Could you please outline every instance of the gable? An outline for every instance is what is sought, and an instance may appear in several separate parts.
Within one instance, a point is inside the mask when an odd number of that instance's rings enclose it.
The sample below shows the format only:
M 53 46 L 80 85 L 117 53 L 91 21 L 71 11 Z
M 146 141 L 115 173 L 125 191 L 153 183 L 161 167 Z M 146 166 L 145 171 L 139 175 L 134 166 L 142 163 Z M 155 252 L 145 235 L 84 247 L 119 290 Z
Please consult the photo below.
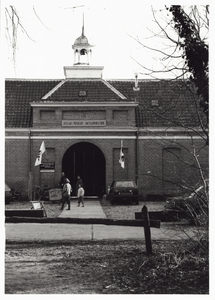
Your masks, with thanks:
M 80 101 L 89 102 L 108 102 L 121 101 L 126 100 L 126 97 L 107 82 L 101 79 L 68 79 L 63 81 L 55 88 L 46 95 L 44 96 L 42 100 L 56 102 L 54 101 L 61 102 L 82 102 Z

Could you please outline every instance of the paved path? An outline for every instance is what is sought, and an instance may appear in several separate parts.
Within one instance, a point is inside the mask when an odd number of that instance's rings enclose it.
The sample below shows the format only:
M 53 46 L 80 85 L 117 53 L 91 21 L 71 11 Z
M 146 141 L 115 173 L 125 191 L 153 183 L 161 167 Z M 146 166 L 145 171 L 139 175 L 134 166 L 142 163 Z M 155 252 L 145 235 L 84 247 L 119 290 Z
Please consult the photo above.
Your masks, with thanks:
M 104 212 L 100 203 L 100 201 L 96 200 L 86 200 L 84 204 L 86 205 L 84 207 L 80 206 L 78 208 L 77 203 L 77 201 L 73 200 L 72 202 L 71 200 L 71 210 L 67 210 L 65 207 L 64 209 L 59 217 L 66 218 L 70 217 L 73 218 L 106 218 L 106 216 Z
M 144 240 L 144 230 L 140 227 L 136 227 L 104 225 L 82 224 L 84 225 L 76 224 L 50 224 L 28 223 L 23 223 L 15 224 L 7 223 L 5 227 L 6 227 L 6 241 L 57 241 L 86 240 L 106 240 L 117 239 L 121 240 L 130 239 L 140 239 Z M 151 240 L 161 240 L 170 239 L 175 240 L 183 238 L 187 238 L 187 234 L 193 237 L 195 233 L 193 228 L 186 228 L 186 234 L 179 228 L 170 228 L 161 224 L 161 229 L 151 228 Z
M 99 240 L 122 239 L 144 239 L 144 231 L 142 227 L 119 226 L 94 224 L 59 224 L 21 223 L 6 223 L 5 225 L 6 241 L 55 241 L 88 240 Z M 62 218 L 66 217 L 77 218 L 106 218 L 100 203 L 99 201 L 89 200 L 85 202 L 85 207 L 77 207 L 77 201 L 71 201 L 71 210 L 64 209 L 59 217 Z M 194 237 L 195 232 L 195 228 L 189 227 L 186 228 L 186 233 L 177 226 L 171 226 L 167 223 L 161 223 L 161 229 L 151 228 L 151 236 L 152 240 L 169 239 L 174 239 L 187 238 L 187 234 Z

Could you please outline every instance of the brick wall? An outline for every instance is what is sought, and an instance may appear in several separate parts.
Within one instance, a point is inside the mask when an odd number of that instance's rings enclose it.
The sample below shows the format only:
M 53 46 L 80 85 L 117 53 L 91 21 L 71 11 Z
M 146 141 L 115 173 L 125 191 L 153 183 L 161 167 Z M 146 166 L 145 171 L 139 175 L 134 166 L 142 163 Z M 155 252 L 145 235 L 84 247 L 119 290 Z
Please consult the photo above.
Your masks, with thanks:
M 139 165 L 139 178 L 138 183 L 142 193 L 145 195 L 148 194 L 162 194 L 160 193 L 169 194 L 178 193 L 180 189 L 178 185 L 165 184 L 163 175 L 164 166 L 163 153 L 163 149 L 168 148 L 176 147 L 181 150 L 181 157 L 176 158 L 179 160 L 180 168 L 180 173 L 176 174 L 180 178 L 182 184 L 182 179 L 186 182 L 191 184 L 196 184 L 200 179 L 200 174 L 198 170 L 196 161 L 194 157 L 194 148 L 197 156 L 202 168 L 206 170 L 205 175 L 208 178 L 208 148 L 203 140 L 197 139 L 192 141 L 184 139 L 171 140 L 159 139 L 143 139 L 139 141 Z M 171 181 L 175 181 L 170 174 L 169 179 Z
M 5 148 L 5 180 L 8 185 L 12 188 L 22 191 L 22 193 L 26 194 L 28 190 L 28 180 L 30 163 L 29 154 L 29 148 L 30 150 L 29 144 L 29 140 L 27 139 L 11 139 L 7 140 L 6 139 Z
M 121 178 L 130 178 L 135 180 L 135 155 L 134 157 L 135 149 L 135 140 L 124 140 L 125 168 L 126 169 L 122 169 L 119 163 L 119 159 L 120 147 L 121 140 L 115 139 L 84 139 L 86 138 L 71 140 L 73 139 L 55 140 L 45 140 L 45 137 L 44 137 L 46 148 L 51 148 L 55 147 L 55 172 L 47 176 L 51 177 L 52 176 L 55 178 L 53 179 L 55 187 L 57 187 L 61 176 L 62 168 L 62 159 L 64 155 L 68 148 L 79 142 L 89 142 L 95 145 L 100 148 L 104 155 L 106 163 L 106 187 L 111 184 L 112 180 L 117 179 L 118 175 Z M 35 180 L 36 184 L 39 184 L 41 175 L 40 172 L 39 167 L 34 167 L 35 158 L 37 155 L 42 140 L 32 140 L 32 169 L 34 169 L 35 175 Z M 43 179 L 45 176 L 43 173 Z M 44 157 L 45 160 L 45 154 Z
M 85 137 L 78 139 L 79 132 L 76 137 L 74 132 L 72 134 L 74 138 L 71 138 L 71 133 L 67 133 L 69 139 L 46 139 L 46 133 L 44 132 L 44 139 L 41 139 L 41 133 L 39 139 L 34 135 L 31 141 L 31 168 L 30 165 L 30 147 L 28 139 L 6 139 L 5 148 L 5 179 L 10 187 L 20 190 L 23 194 L 27 194 L 29 172 L 32 171 L 34 180 L 33 184 L 39 185 L 44 180 L 57 187 L 61 176 L 62 168 L 62 159 L 67 149 L 76 143 L 81 142 L 89 142 L 95 144 L 101 150 L 104 155 L 106 164 L 106 189 L 111 183 L 113 179 L 122 178 L 136 179 L 136 140 L 131 134 L 127 134 L 127 138 L 123 140 L 123 144 L 125 157 L 125 169 L 122 169 L 118 161 L 119 157 L 121 139 L 118 132 L 116 132 L 117 139 L 109 139 L 107 134 L 106 140 L 103 133 L 99 133 L 103 138 L 94 138 L 92 133 L 92 139 L 87 138 L 87 132 Z M 188 181 L 194 185 L 199 179 L 199 175 L 196 168 L 196 162 L 193 155 L 187 149 L 193 150 L 195 148 L 196 154 L 203 168 L 208 169 L 208 147 L 204 147 L 204 141 L 197 139 L 192 140 L 180 139 L 164 139 L 149 138 L 139 139 L 138 154 L 138 185 L 143 195 L 152 194 L 157 194 L 174 192 L 167 189 L 163 182 L 163 149 L 174 146 L 181 149 L 181 166 L 180 175 L 183 180 Z M 39 167 L 35 167 L 34 165 L 42 140 L 44 140 L 47 151 L 52 148 L 52 157 L 55 161 L 55 172 L 51 173 L 41 173 Z M 54 131 L 52 134 L 57 135 Z M 206 177 L 209 175 L 206 173 Z
M 35 128 L 46 126 L 50 126 L 53 128 L 60 128 L 62 125 L 62 120 L 107 120 L 107 125 L 116 126 L 136 126 L 135 113 L 135 107 L 124 108 L 115 106 L 116 107 L 88 107 L 84 109 L 82 107 L 78 108 L 71 107 L 65 108 L 67 107 L 61 108 L 47 108 L 33 107 L 33 123 Z

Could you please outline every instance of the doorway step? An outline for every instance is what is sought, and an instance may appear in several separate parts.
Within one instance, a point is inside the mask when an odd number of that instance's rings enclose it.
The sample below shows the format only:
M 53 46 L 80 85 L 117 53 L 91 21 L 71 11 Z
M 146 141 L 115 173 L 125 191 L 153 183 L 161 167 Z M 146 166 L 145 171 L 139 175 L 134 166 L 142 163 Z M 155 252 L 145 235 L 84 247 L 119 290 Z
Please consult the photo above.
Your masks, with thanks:
M 84 200 L 91 199 L 99 199 L 99 197 L 97 196 L 84 196 Z M 77 199 L 77 196 L 71 196 L 70 199 Z

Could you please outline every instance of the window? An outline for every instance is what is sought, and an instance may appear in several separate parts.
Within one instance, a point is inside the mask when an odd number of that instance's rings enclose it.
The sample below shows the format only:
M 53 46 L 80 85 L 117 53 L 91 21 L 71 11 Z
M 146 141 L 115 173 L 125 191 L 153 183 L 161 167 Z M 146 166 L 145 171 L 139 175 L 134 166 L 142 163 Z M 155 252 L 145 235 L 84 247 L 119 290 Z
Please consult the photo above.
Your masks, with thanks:
M 87 54 L 87 50 L 85 49 L 81 49 L 80 54 L 80 55 L 84 55 Z
M 79 93 L 79 97 L 86 97 L 87 96 L 87 92 L 83 90 L 80 90 Z
M 160 105 L 159 104 L 158 100 L 152 100 L 151 103 L 153 107 L 156 106 Z
M 167 189 L 173 189 L 177 188 L 177 184 L 180 183 L 181 179 L 181 149 L 179 148 L 173 147 L 163 148 L 162 158 L 162 162 L 163 166 L 162 165 L 163 177 L 163 186 Z

